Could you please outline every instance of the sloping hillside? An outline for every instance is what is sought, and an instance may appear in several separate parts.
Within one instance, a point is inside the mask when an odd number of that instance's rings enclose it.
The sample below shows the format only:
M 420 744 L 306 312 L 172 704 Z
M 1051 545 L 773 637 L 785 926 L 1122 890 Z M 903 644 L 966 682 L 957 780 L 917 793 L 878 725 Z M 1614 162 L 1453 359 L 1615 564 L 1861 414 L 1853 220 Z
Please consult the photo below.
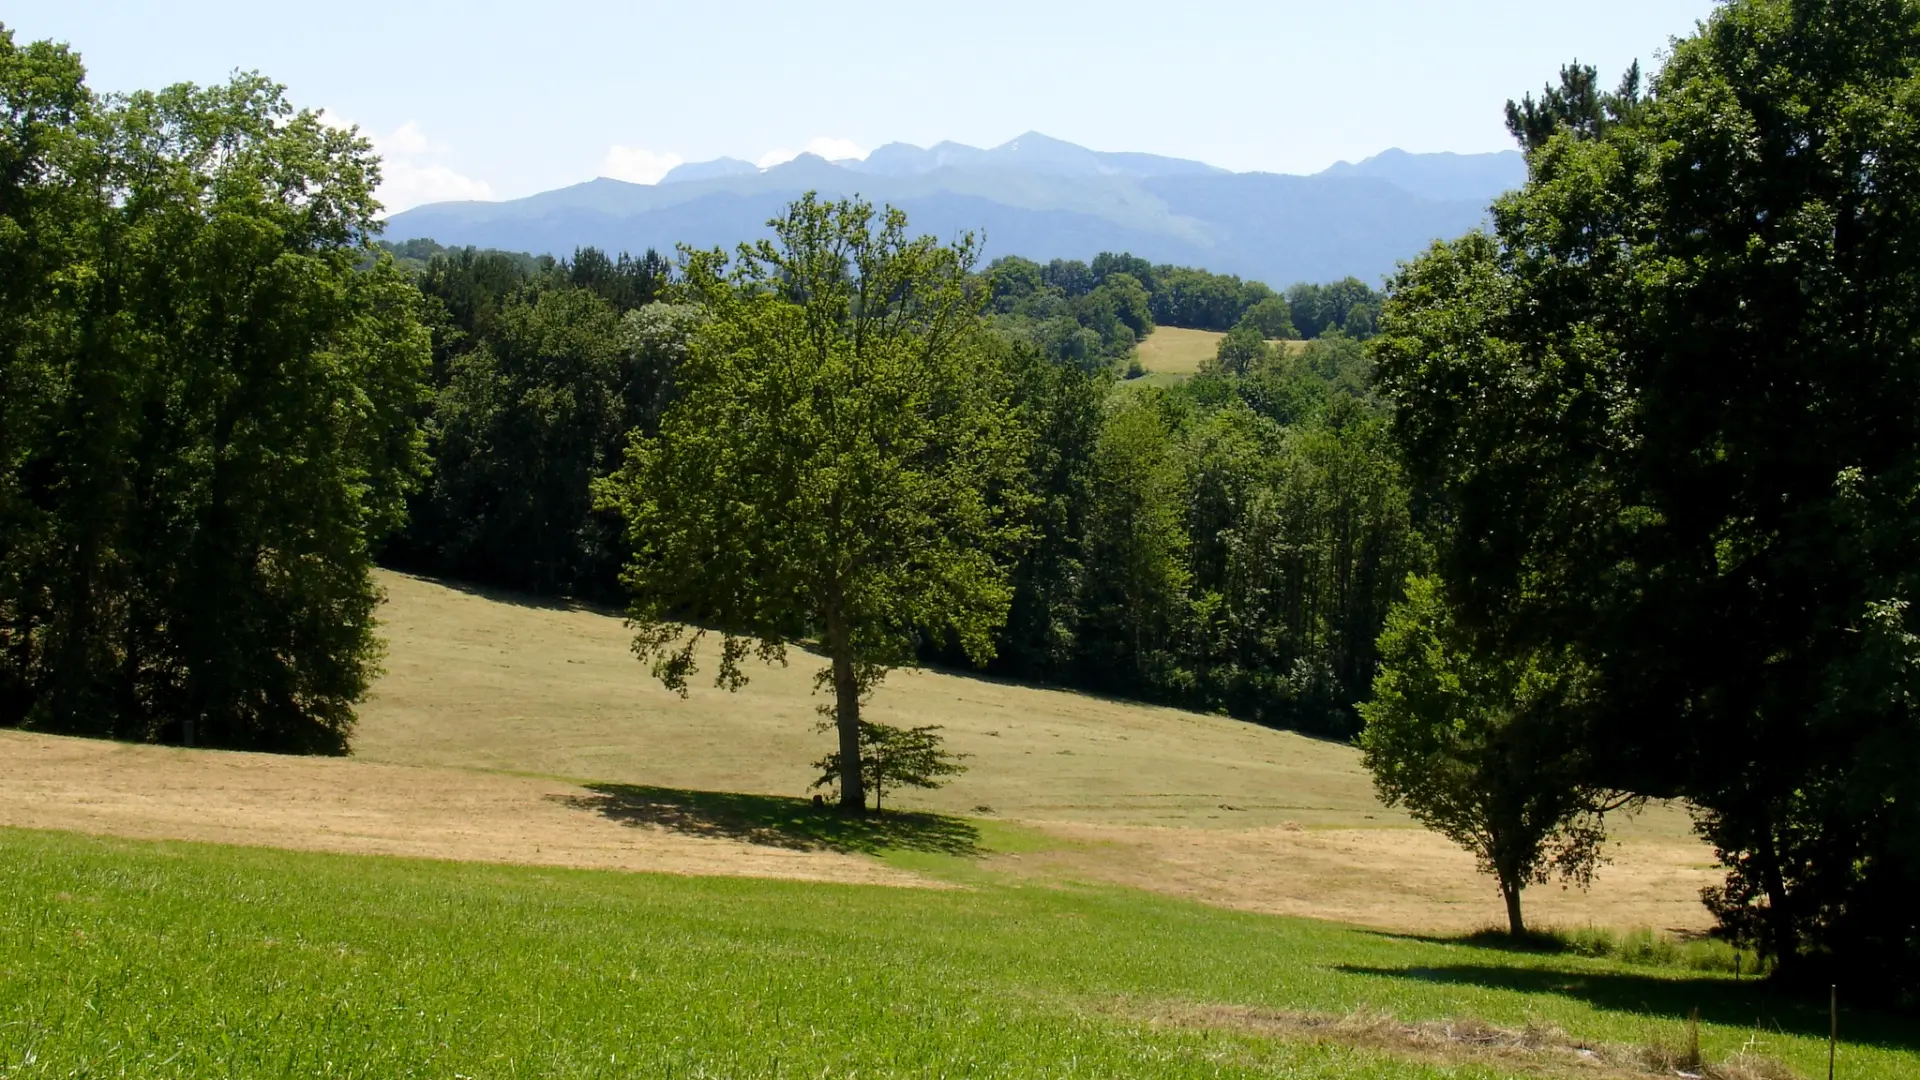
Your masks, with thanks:
M 970 768 L 948 788 L 888 802 L 949 816 L 893 816 L 856 828 L 807 805 L 808 785 L 831 738 L 814 731 L 813 656 L 796 652 L 791 667 L 761 671 L 734 696 L 697 681 L 685 699 L 662 690 L 632 658 L 622 620 L 611 614 L 468 590 L 404 575 L 382 574 L 388 671 L 362 710 L 353 758 L 343 760 L 184 750 L 0 731 L 0 817 L 0 824 L 100 834 L 505 863 L 936 886 L 942 879 L 880 854 L 892 849 L 957 854 L 1003 879 L 1120 884 L 1236 908 L 1411 930 L 1471 931 L 1499 916 L 1497 895 L 1466 854 L 1378 803 L 1351 747 L 1220 718 L 931 671 L 895 674 L 874 696 L 873 715 L 897 722 L 940 724 Z M 1709 858 L 1677 810 L 1661 809 L 1624 823 L 1594 892 L 1533 889 L 1529 912 L 1540 925 L 1702 929 L 1698 889 L 1712 880 Z

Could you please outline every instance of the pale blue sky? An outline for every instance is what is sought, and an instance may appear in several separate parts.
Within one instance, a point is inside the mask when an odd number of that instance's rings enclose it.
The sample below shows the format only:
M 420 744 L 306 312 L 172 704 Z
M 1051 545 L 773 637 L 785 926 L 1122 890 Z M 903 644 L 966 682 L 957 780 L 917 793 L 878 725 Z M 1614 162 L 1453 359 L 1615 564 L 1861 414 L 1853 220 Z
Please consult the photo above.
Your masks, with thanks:
M 389 157 L 389 209 L 445 197 L 511 198 L 605 174 L 646 181 L 674 161 L 729 156 L 768 161 L 813 145 L 837 157 L 892 141 L 996 144 L 1031 129 L 1101 150 L 1143 151 L 1194 158 L 1239 171 L 1309 172 L 1386 149 L 1475 152 L 1508 148 L 1501 103 L 1539 86 L 1571 57 L 1599 65 L 1609 82 L 1634 57 L 1650 63 L 1673 36 L 1687 33 L 1711 8 L 1710 0 L 1618 0 L 1604 5 L 1512 0 L 1419 3 L 1406 0 L 1189 0 L 1079 4 L 989 0 L 935 6 L 875 0 L 818 3 L 366 2 L 290 5 L 212 0 L 136 3 L 101 0 L 12 0 L 1 17 L 19 38 L 61 38 L 83 53 L 96 88 L 110 90 L 218 80 L 236 68 L 257 69 L 289 86 L 293 100 L 360 124 Z

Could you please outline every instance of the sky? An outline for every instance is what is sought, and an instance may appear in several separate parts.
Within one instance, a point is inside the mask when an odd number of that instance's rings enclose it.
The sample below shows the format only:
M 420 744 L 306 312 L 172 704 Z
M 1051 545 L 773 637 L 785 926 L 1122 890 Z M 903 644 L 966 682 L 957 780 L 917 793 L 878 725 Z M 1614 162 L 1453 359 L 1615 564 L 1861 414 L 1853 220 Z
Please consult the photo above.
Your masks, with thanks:
M 887 0 L 647 2 L 336 0 L 325 5 L 213 1 L 10 0 L 0 18 L 19 41 L 56 38 L 80 52 L 96 91 L 222 81 L 236 70 L 259 71 L 288 87 L 291 101 L 366 132 L 386 159 L 382 196 L 390 212 L 442 199 L 510 199 L 602 176 L 651 183 L 675 163 L 730 156 L 771 165 L 808 149 L 831 158 L 858 157 L 887 142 L 999 144 L 1031 129 L 1099 150 L 1148 152 L 1195 159 L 1233 170 L 1308 173 L 1385 150 L 1483 152 L 1512 148 L 1501 117 L 1504 101 L 1538 89 L 1572 58 L 1598 66 L 1608 84 L 1634 59 L 1655 67 L 1672 37 L 1688 34 L 1712 10 L 1710 0 L 1614 0 L 1606 6 L 1535 0 L 1183 0 L 1173 3 L 982 0 L 938 5 Z

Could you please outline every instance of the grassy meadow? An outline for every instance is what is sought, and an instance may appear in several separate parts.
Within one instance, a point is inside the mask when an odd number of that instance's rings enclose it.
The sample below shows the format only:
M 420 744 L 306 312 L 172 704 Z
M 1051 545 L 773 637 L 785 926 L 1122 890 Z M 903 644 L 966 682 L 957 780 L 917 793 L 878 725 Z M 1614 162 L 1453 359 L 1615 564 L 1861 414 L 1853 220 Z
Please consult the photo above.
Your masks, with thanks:
M 1220 339 L 1226 336 L 1222 332 L 1171 327 L 1157 327 L 1137 346 L 1137 356 L 1147 375 L 1142 378 L 1150 384 L 1162 385 L 1183 380 L 1197 373 L 1203 364 L 1217 354 Z M 1299 341 L 1271 341 L 1271 345 L 1278 349 L 1298 350 L 1307 343 Z
M 1225 336 L 1222 332 L 1157 326 L 1137 347 L 1137 356 L 1143 368 L 1151 374 L 1185 377 L 1197 373 L 1203 363 L 1216 355 L 1219 341 Z
M 967 772 L 939 791 L 899 793 L 897 806 L 976 819 L 1021 822 L 1042 831 L 1051 843 L 1018 859 L 1021 870 L 1037 877 L 1131 885 L 1256 911 L 1323 916 L 1396 928 L 1465 932 L 1500 917 L 1498 897 L 1468 855 L 1379 803 L 1356 751 L 1349 745 L 1219 717 L 934 670 L 896 672 L 873 694 L 870 716 L 894 725 L 940 724 L 951 748 L 966 755 Z M 731 694 L 696 675 L 685 699 L 660 687 L 631 656 L 629 631 L 609 613 L 383 572 L 382 632 L 390 641 L 386 674 L 361 712 L 355 754 L 358 761 L 492 775 L 512 773 L 681 793 L 726 792 L 801 800 L 833 736 L 814 731 L 818 656 L 795 650 L 787 668 L 750 664 L 751 683 Z M 1699 930 L 1708 925 L 1697 891 L 1713 881 L 1710 858 L 1679 809 L 1661 808 L 1614 823 L 1620 844 L 1592 892 L 1539 888 L 1529 902 L 1543 925 Z M 521 820 L 552 821 L 550 804 L 521 811 Z M 303 821 L 327 807 L 303 803 Z M 185 776 L 168 775 L 166 785 L 192 786 Z
M 1810 1076 L 1825 1067 L 1823 1011 L 1728 976 L 1499 949 L 1222 910 L 1119 888 L 1022 887 L 947 855 L 909 851 L 888 855 L 964 887 L 932 890 L 527 868 L 76 837 L 68 834 L 0 829 L 0 1076 L 465 1076 L 880 1076 L 1450 1078 L 1648 1075 L 1629 1047 L 1681 1045 L 1684 1015 L 1699 1009 L 1699 1042 L 1708 1061 L 1762 1054 Z M 1915 1030 L 1847 1012 L 1841 1077 L 1920 1077 Z M 1380 1019 L 1450 1021 L 1468 1037 L 1430 1041 L 1402 1038 Z M 1505 1045 L 1462 1017 L 1532 1034 L 1532 1048 Z
M 1464 854 L 1378 804 L 1351 747 L 1229 720 L 935 671 L 895 674 L 872 700 L 876 718 L 943 725 L 972 768 L 946 790 L 908 795 L 902 812 L 855 824 L 809 805 L 804 784 L 826 737 L 812 733 L 814 656 L 799 654 L 731 696 L 697 679 L 684 700 L 647 679 L 615 614 L 383 573 L 387 673 L 363 710 L 354 759 L 186 751 L 9 732 L 1 741 L 0 883 L 0 1076 L 541 1076 L 1634 1077 L 1671 1074 L 1693 1009 L 1707 1060 L 1743 1064 L 1729 1079 L 1817 1075 L 1825 1065 L 1821 1009 L 1735 977 L 1723 946 L 1676 943 L 1669 929 L 1695 918 L 1706 856 L 1671 807 L 1629 820 L 1594 892 L 1530 891 L 1535 922 L 1569 930 L 1561 951 L 1514 951 L 1468 932 L 1498 917 L 1495 894 Z M 1920 1054 L 1910 1025 L 1848 1011 L 1840 1076 L 1920 1078 Z

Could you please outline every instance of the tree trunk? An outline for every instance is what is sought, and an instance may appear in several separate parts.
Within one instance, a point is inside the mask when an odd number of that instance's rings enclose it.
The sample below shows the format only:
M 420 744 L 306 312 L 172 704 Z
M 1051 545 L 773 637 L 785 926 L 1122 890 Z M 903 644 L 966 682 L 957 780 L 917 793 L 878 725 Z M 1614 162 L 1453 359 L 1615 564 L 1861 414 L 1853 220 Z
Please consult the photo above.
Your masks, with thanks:
M 1517 938 L 1523 937 L 1526 931 L 1522 914 L 1521 898 L 1522 884 L 1501 879 L 1500 888 L 1506 906 L 1510 936 Z
M 1777 971 L 1785 970 L 1789 978 L 1797 973 L 1799 951 L 1791 913 L 1790 900 L 1781 868 L 1775 831 L 1769 813 L 1754 857 L 1759 867 L 1762 886 L 1767 896 L 1767 905 L 1764 918 L 1765 947 L 1771 952 Z
M 856 679 L 849 632 L 836 614 L 829 614 L 828 636 L 835 696 L 835 720 L 839 739 L 840 769 L 840 811 L 847 814 L 863 815 L 866 810 L 859 731 L 859 690 Z

